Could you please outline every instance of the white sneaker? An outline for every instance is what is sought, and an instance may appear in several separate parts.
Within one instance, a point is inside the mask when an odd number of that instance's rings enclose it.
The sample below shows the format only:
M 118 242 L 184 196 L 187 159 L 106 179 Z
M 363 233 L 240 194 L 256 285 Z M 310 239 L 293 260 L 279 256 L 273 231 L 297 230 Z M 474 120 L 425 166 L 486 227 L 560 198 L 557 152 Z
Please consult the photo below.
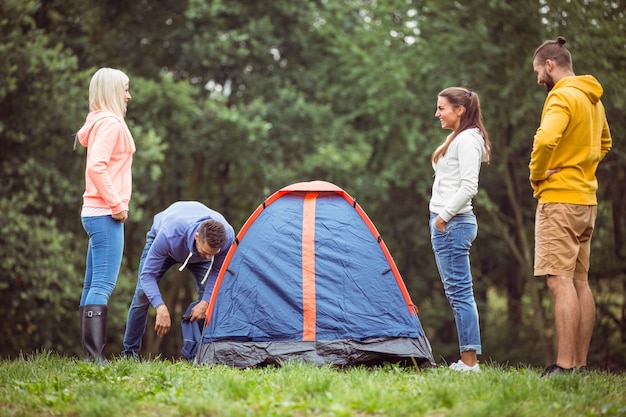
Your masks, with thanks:
M 480 372 L 479 364 L 477 363 L 473 366 L 469 366 L 462 362 L 462 360 L 460 360 L 452 364 L 448 367 L 451 369 L 458 372 Z

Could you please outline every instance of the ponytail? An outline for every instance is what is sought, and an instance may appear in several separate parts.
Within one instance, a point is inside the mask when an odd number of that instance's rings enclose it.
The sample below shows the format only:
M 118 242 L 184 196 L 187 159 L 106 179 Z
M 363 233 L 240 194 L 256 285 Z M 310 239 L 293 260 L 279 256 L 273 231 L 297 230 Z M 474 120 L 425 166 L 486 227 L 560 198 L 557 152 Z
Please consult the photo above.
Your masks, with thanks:
M 460 123 L 458 129 L 448 136 L 443 144 L 435 150 L 432 156 L 432 161 L 436 163 L 441 157 L 445 155 L 451 143 L 459 134 L 465 130 L 473 128 L 477 128 L 481 133 L 485 142 L 485 147 L 487 151 L 487 158 L 489 161 L 490 155 L 491 147 L 487 132 L 484 126 L 481 110 L 479 96 L 473 91 L 459 87 L 449 87 L 440 92 L 438 96 L 446 98 L 453 107 L 457 108 L 463 106 L 465 110 L 461 117 Z

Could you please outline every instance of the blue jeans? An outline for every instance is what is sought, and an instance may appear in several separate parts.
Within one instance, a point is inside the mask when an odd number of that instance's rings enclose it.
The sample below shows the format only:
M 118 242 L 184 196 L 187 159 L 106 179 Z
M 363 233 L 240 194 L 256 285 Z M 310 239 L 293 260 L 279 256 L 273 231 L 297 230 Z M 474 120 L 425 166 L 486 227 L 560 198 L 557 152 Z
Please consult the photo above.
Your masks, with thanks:
M 122 259 L 124 244 L 124 223 L 114 220 L 111 215 L 106 216 L 81 217 L 81 221 L 89 239 L 86 261 L 86 267 L 80 306 L 93 304 L 102 305 L 107 305 L 108 299 L 115 287 L 119 272 Z
M 476 237 L 478 228 L 476 218 L 472 212 L 457 214 L 447 223 L 445 233 L 434 227 L 434 221 L 438 214 L 430 213 L 430 227 L 432 248 L 443 285 L 445 294 L 449 301 L 454 313 L 459 341 L 460 352 L 471 350 L 481 353 L 480 329 L 478 311 L 474 296 L 469 254 L 472 243 Z
M 138 280 L 135 292 L 129 309 L 125 333 L 123 342 L 124 348 L 122 352 L 122 356 L 127 357 L 138 357 L 142 341 L 146 326 L 150 303 L 141 286 L 141 273 L 147 256 L 155 237 L 150 231 L 146 236 L 146 242 L 140 260 L 138 272 Z M 186 267 L 193 275 L 198 293 L 198 300 L 201 300 L 203 295 L 206 284 L 202 285 L 201 283 L 211 262 L 207 261 L 198 263 L 189 263 Z M 159 283 L 163 276 L 171 267 L 179 262 L 168 256 L 157 274 L 157 283 Z

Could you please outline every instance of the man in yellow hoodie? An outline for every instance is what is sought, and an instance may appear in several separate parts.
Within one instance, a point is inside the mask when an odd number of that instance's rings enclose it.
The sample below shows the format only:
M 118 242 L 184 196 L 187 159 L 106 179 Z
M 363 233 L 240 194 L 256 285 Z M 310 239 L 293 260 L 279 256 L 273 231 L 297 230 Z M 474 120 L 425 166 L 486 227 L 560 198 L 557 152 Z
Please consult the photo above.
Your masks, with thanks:
M 536 50 L 533 57 L 533 65 L 538 84 L 546 87 L 548 94 L 543 108 L 540 126 L 535 134 L 529 167 L 531 185 L 538 200 L 535 229 L 535 276 L 547 276 L 547 283 L 553 295 L 557 349 L 556 362 L 545 369 L 541 377 L 575 370 L 586 371 L 587 358 L 595 317 L 595 303 L 588 281 L 590 247 L 597 211 L 596 191 L 598 184 L 595 173 L 599 163 L 611 148 L 611 137 L 601 97 L 604 89 L 592 75 L 575 76 L 570 53 L 564 46 L 566 39 L 560 36 L 558 39 L 545 41 Z

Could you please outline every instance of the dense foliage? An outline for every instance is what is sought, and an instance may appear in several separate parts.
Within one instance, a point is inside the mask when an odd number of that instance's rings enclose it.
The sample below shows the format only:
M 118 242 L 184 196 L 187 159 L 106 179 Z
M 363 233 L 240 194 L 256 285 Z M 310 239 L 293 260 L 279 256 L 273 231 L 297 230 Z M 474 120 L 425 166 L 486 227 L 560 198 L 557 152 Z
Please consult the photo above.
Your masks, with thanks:
M 77 306 L 81 288 L 86 240 L 79 217 L 83 185 L 84 149 L 73 149 L 74 135 L 86 117 L 89 76 L 100 66 L 118 67 L 129 74 L 132 98 L 127 118 L 139 146 L 133 167 L 134 193 L 126 229 L 125 257 L 118 285 L 110 301 L 109 353 L 119 353 L 127 309 L 135 285 L 138 260 L 152 216 L 175 200 L 197 199 L 225 214 L 237 231 L 263 198 L 287 184 L 318 179 L 333 182 L 357 198 L 383 236 L 407 284 L 437 357 L 452 359 L 459 354 L 452 313 L 445 299 L 434 263 L 427 229 L 428 203 L 432 174 L 430 154 L 446 135 L 433 115 L 438 91 L 455 84 L 478 92 L 494 149 L 492 163 L 483 167 L 480 192 L 475 201 L 480 233 L 471 253 L 484 338 L 484 360 L 544 364 L 553 354 L 551 298 L 543 280 L 532 278 L 534 202 L 528 182 L 528 158 L 546 91 L 536 84 L 530 60 L 534 48 L 545 39 L 564 35 L 573 54 L 575 72 L 595 74 L 605 88 L 604 100 L 615 146 L 600 168 L 599 215 L 593 246 L 591 280 L 597 296 L 597 324 L 592 345 L 592 362 L 611 368 L 626 368 L 626 195 L 621 191 L 626 177 L 626 156 L 620 146 L 626 127 L 622 115 L 626 106 L 626 9 L 622 3 L 607 0 L 471 1 L 433 0 L 262 0 L 254 1 L 194 0 L 176 1 L 4 0 L 0 5 L 0 119 L 1 162 L 0 205 L 5 218 L 0 227 L 0 312 L 6 319 L 0 326 L 0 356 L 9 357 L 43 347 L 79 355 Z M 172 270 L 160 286 L 176 318 L 195 296 L 191 278 Z M 145 355 L 178 356 L 181 330 L 175 328 L 162 342 L 149 330 L 144 341 Z

